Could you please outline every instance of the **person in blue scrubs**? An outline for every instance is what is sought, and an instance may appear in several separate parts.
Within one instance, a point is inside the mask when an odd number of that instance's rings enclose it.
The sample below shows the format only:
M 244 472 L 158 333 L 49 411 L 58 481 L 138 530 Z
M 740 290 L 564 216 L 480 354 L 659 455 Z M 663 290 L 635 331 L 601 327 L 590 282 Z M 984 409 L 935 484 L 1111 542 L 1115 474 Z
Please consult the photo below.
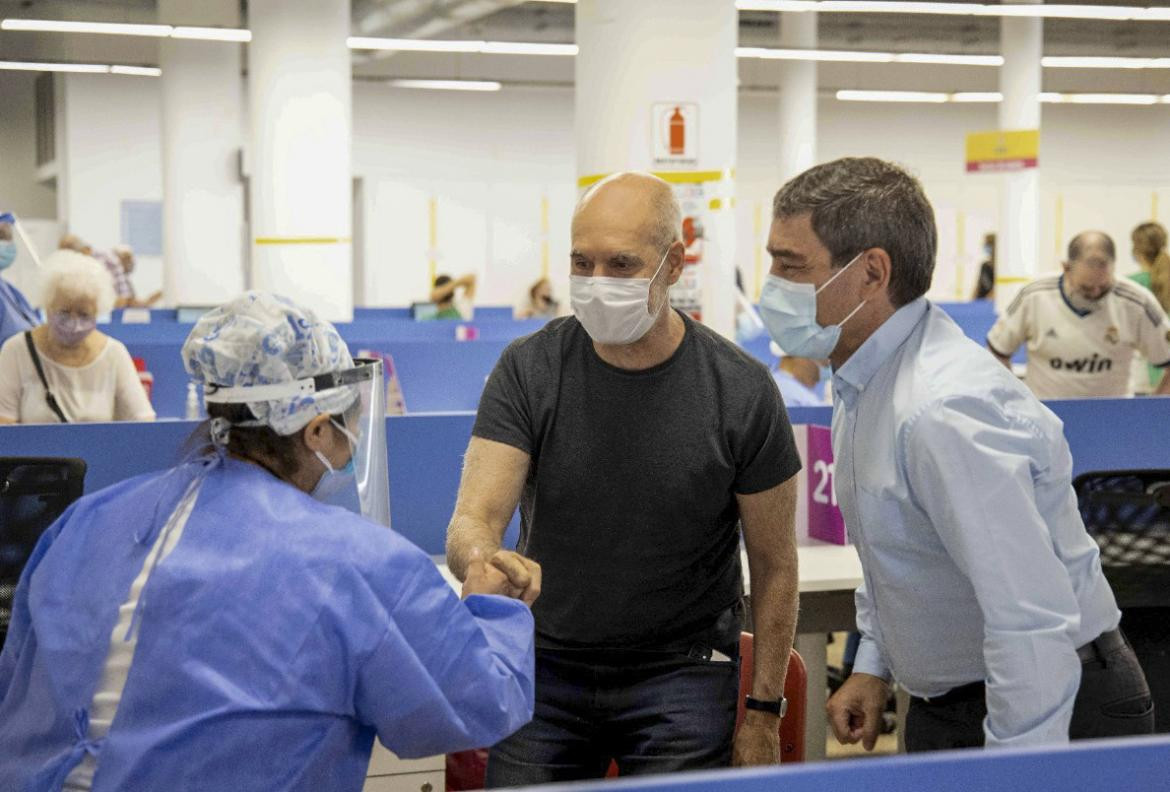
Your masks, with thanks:
M 809 406 L 823 406 L 827 401 L 822 397 L 824 380 L 831 374 L 827 365 L 823 366 L 811 359 L 784 355 L 778 345 L 773 341 L 770 345 L 770 350 L 778 359 L 772 374 L 786 407 Z
M 139 476 L 80 499 L 43 536 L 22 575 L 0 664 L 0 789 L 13 792 L 56 790 L 360 790 L 375 737 L 401 757 L 419 757 L 492 744 L 530 720 L 533 706 L 533 618 L 500 571 L 477 560 L 459 598 L 427 555 L 391 530 L 324 501 L 346 481 L 360 443 L 362 396 L 344 382 L 355 364 L 333 326 L 282 298 L 251 292 L 203 317 L 183 346 L 187 370 L 206 390 L 210 420 L 195 439 L 207 449 L 172 470 Z M 367 425 L 385 427 L 381 415 Z
M 0 213 L 0 345 L 12 336 L 30 329 L 40 323 L 38 315 L 21 292 L 14 286 L 6 281 L 3 274 L 15 261 L 17 250 L 14 238 L 15 217 L 10 213 Z

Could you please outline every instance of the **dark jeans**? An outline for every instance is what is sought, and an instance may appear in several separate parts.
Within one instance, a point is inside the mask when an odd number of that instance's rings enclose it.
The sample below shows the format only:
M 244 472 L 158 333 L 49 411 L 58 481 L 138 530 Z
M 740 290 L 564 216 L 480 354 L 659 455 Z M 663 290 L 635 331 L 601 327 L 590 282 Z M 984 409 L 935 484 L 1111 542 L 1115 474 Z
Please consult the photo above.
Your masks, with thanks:
M 738 697 L 738 622 L 734 627 L 734 642 L 717 641 L 717 647 L 699 643 L 656 650 L 536 650 L 536 699 L 534 720 L 490 750 L 486 779 L 487 789 L 604 777 L 613 760 L 622 776 L 666 773 L 684 770 L 726 767 L 730 764 Z M 711 648 L 728 656 L 730 660 L 711 659 Z
M 1147 734 L 1154 733 L 1154 706 L 1144 674 L 1130 645 L 1122 635 L 1122 643 L 1105 651 L 1094 651 L 1091 658 L 1082 658 L 1082 676 L 1069 731 L 1072 740 Z M 950 691 L 945 696 L 928 700 L 912 697 L 906 717 L 905 745 L 908 752 L 984 747 L 983 721 L 987 714 L 984 683 L 975 683 Z

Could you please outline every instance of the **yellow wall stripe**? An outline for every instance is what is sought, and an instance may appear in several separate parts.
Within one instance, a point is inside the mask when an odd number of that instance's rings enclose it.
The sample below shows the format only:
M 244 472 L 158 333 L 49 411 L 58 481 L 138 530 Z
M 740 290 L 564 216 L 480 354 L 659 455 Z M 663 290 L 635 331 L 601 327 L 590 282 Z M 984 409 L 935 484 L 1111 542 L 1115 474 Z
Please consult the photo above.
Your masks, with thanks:
M 549 201 L 547 195 L 542 195 L 541 199 L 540 210 L 541 252 L 541 278 L 544 279 L 548 278 L 550 265 L 549 256 L 549 241 L 548 237 L 549 229 Z
M 427 254 L 428 262 L 428 287 L 433 288 L 437 273 L 436 259 L 437 255 L 437 197 L 431 196 L 428 203 L 428 242 L 429 246 Z
M 1055 230 L 1054 237 L 1055 257 L 1061 260 L 1063 253 L 1064 219 L 1064 202 L 1062 193 L 1057 193 L 1054 223 Z
M 1029 277 L 1015 276 L 1004 276 L 1000 277 L 995 277 L 995 285 L 1006 284 L 1031 283 L 1033 279 Z
M 316 245 L 347 244 L 352 241 L 350 237 L 259 237 L 254 239 L 255 245 Z

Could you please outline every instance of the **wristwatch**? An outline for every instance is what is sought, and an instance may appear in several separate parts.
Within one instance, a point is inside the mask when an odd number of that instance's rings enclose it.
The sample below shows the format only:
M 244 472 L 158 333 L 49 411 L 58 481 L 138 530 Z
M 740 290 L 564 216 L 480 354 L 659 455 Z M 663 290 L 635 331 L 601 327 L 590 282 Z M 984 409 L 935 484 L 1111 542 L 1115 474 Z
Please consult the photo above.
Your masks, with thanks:
M 777 700 L 763 700 L 747 695 L 745 698 L 745 709 L 756 710 L 770 713 L 782 718 L 786 715 L 788 703 L 786 698 L 782 697 Z

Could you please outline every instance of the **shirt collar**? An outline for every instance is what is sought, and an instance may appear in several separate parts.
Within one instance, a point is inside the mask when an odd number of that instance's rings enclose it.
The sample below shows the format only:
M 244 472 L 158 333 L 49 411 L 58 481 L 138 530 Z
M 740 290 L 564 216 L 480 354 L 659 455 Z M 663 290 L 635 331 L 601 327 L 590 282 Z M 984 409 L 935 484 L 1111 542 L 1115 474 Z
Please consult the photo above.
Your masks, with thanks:
M 929 304 L 925 298 L 921 297 L 900 308 L 873 333 L 834 374 L 833 381 L 834 394 L 840 395 L 850 407 L 857 394 L 863 391 L 876 372 L 883 366 L 910 335 L 927 311 Z
M 1058 289 L 1064 302 L 1069 309 L 1081 319 L 1087 316 L 1093 311 L 1089 310 L 1082 310 L 1075 307 L 1069 299 L 1065 290 L 1063 274 L 1058 277 Z

